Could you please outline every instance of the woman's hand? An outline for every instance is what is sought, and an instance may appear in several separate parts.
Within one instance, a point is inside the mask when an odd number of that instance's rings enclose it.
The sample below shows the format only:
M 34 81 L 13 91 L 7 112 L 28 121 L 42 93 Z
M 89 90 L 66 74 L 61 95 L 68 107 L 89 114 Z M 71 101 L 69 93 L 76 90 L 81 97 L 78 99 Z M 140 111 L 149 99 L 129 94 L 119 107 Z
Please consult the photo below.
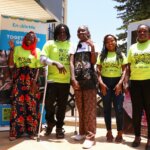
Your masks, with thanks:
M 71 81 L 71 84 L 74 90 L 79 90 L 80 88 L 79 82 L 78 81 L 74 79 L 74 80 Z
M 121 93 L 123 92 L 122 84 L 120 83 L 119 83 L 115 86 L 114 91 L 115 89 L 115 95 L 117 96 Z
M 64 66 L 64 65 L 58 62 L 53 62 L 53 63 L 57 68 L 58 69 L 60 74 L 64 74 L 68 72 L 67 71 Z
M 10 48 L 13 49 L 15 49 L 13 48 L 15 47 L 14 40 L 10 40 L 9 43 Z
M 87 39 L 86 42 L 91 48 L 94 48 L 94 45 L 92 40 L 91 39 Z
M 124 82 L 123 85 L 123 89 L 126 94 L 129 90 L 129 83 L 128 82 Z
M 103 94 L 104 97 L 107 93 L 107 89 L 109 88 L 105 85 L 107 84 L 101 83 L 100 84 L 101 93 Z
M 33 94 L 36 94 L 38 91 L 38 87 L 36 83 L 36 80 L 33 79 L 31 82 L 30 88 L 30 92 Z

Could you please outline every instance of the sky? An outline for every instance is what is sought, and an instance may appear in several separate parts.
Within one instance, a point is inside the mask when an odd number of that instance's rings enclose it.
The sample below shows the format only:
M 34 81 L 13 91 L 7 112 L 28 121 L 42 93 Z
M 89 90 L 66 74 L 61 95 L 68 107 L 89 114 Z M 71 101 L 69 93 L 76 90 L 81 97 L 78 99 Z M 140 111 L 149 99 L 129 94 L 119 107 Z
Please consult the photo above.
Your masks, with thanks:
M 116 29 L 122 25 L 122 20 L 117 18 L 117 10 L 113 7 L 119 4 L 118 3 L 112 0 L 68 0 L 68 9 L 67 24 L 70 30 L 71 36 L 71 40 L 73 43 L 77 43 L 78 41 L 77 34 L 77 30 L 80 25 L 87 25 L 90 31 L 91 35 L 91 38 L 101 49 L 103 44 L 103 39 L 106 34 L 111 34 L 115 35 L 121 32 Z

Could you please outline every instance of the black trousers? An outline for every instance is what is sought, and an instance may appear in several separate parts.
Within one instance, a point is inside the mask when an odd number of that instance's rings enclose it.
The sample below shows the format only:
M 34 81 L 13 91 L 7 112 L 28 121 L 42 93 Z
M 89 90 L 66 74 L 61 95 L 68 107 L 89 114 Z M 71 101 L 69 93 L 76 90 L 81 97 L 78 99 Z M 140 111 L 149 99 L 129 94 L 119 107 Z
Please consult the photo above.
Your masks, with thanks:
M 145 110 L 146 115 L 147 119 L 148 131 L 148 137 L 150 140 L 150 80 L 131 80 L 131 97 L 133 112 L 132 116 L 133 118 L 133 124 L 134 128 L 135 136 L 140 136 L 141 134 L 141 121 L 143 110 Z
M 56 124 L 57 129 L 58 128 L 62 128 L 63 124 L 64 126 L 64 121 L 66 109 L 67 102 L 69 94 L 70 88 L 70 84 L 66 83 L 48 83 L 47 88 L 45 103 L 45 107 L 46 113 L 45 118 L 48 124 L 51 123 Z

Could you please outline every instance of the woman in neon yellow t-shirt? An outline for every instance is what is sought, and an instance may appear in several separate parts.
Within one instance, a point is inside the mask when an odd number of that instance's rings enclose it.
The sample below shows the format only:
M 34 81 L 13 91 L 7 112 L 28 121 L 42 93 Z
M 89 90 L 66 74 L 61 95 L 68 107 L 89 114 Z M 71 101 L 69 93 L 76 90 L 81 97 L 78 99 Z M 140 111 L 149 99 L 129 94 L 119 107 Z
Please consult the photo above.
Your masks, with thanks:
M 115 110 L 116 116 L 117 129 L 118 133 L 115 139 L 115 142 L 122 142 L 123 138 L 122 139 L 123 119 L 123 99 L 124 101 L 123 92 L 123 81 L 125 76 L 127 60 L 125 56 L 117 47 L 117 40 L 114 35 L 109 34 L 104 37 L 104 45 L 101 53 L 97 63 L 98 77 L 99 75 L 98 79 L 100 84 L 100 88 L 102 95 L 104 110 L 104 115 L 107 132 L 106 136 L 108 142 L 112 142 L 113 141 L 113 137 L 111 129 L 111 111 L 112 101 Z
M 127 59 L 128 57 L 129 69 L 128 79 L 130 78 L 131 83 L 131 87 L 130 89 L 131 93 L 132 109 L 132 115 L 133 123 L 135 138 L 133 142 L 132 143 L 132 147 L 137 147 L 140 145 L 141 139 L 141 123 L 142 113 L 144 109 L 147 118 L 148 132 L 147 139 L 147 143 L 145 149 L 146 150 L 150 150 L 150 96 L 149 92 L 150 88 L 150 39 L 149 41 L 150 34 L 150 30 L 149 26 L 142 24 L 138 26 L 137 31 L 137 43 L 133 44 L 129 49 Z
M 46 136 L 50 135 L 54 127 L 56 126 L 56 138 L 64 138 L 65 136 L 65 131 L 63 127 L 64 123 L 66 108 L 68 98 L 70 89 L 70 78 L 69 57 L 69 50 L 73 48 L 71 43 L 70 40 L 70 32 L 68 27 L 64 24 L 59 24 L 55 27 L 54 34 L 54 40 L 50 40 L 45 43 L 42 50 L 41 55 L 41 63 L 48 65 L 48 73 L 47 78 L 48 82 L 46 94 L 45 104 L 45 108 L 46 112 L 45 117 L 47 124 L 47 126 L 45 134 Z M 55 102 L 57 106 L 57 110 L 55 112 Z
M 14 46 L 14 42 L 12 41 L 9 42 L 10 47 L 10 51 L 8 63 L 10 68 L 14 68 L 13 75 L 13 86 L 11 98 L 12 98 L 11 104 L 12 104 L 11 108 L 10 123 L 10 135 L 9 139 L 11 140 L 15 140 L 17 138 L 21 137 L 24 132 L 26 132 L 29 136 L 29 138 L 33 139 L 36 134 L 38 130 L 38 126 L 40 115 L 39 110 L 40 102 L 39 104 L 40 97 L 38 81 L 37 80 L 39 72 L 39 68 L 41 67 L 40 60 L 40 50 L 36 48 L 36 45 L 37 41 L 36 36 L 34 32 L 30 32 L 26 34 L 24 38 L 21 46 Z

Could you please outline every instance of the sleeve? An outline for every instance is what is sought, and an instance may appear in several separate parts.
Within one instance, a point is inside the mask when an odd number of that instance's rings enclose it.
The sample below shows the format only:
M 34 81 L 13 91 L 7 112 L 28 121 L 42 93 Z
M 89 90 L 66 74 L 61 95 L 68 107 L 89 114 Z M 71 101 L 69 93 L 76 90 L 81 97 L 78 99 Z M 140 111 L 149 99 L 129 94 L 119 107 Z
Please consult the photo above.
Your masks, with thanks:
M 131 48 L 130 48 L 127 55 L 127 59 L 128 63 L 131 63 Z
M 127 58 L 124 53 L 122 53 L 123 59 L 123 63 L 122 64 L 124 65 L 128 63 Z
M 101 65 L 100 58 L 100 53 L 97 58 L 97 62 L 96 63 L 97 65 Z
M 75 54 L 75 50 L 76 52 L 74 44 L 72 43 L 71 42 L 69 52 L 67 53 L 71 54 Z
M 50 46 L 50 41 L 47 41 L 44 45 L 42 49 L 41 55 L 48 56 L 50 50 L 51 44 Z
M 37 53 L 36 66 L 38 68 L 43 66 L 40 61 L 40 57 L 41 53 L 40 49 L 36 48 L 38 49 L 36 49 Z

